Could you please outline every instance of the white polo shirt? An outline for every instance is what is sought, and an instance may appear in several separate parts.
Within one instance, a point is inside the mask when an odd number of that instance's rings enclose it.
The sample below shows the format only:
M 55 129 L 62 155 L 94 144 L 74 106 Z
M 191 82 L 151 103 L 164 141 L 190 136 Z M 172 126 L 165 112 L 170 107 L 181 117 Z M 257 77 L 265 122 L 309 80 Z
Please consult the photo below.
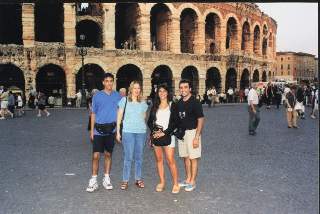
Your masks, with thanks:
M 252 101 L 252 104 L 257 105 L 258 105 L 259 101 L 259 97 L 257 91 L 255 89 L 251 88 L 248 94 L 248 100 L 247 98 L 248 102 L 248 105 L 250 105 L 250 101 Z

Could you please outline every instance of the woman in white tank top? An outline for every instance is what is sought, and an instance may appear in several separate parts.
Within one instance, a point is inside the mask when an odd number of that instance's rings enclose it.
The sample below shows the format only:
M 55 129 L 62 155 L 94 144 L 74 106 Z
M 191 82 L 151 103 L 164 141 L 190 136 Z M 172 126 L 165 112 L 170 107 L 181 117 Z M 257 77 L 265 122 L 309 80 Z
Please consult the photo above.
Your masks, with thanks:
M 175 138 L 172 134 L 174 126 L 171 119 L 170 121 L 171 109 L 171 104 L 169 96 L 169 90 L 167 85 L 159 85 L 157 89 L 156 95 L 154 101 L 153 107 L 152 107 L 148 121 L 148 126 L 152 132 L 154 124 L 162 126 L 164 131 L 163 132 L 159 132 L 153 135 L 154 139 L 155 138 L 161 137 L 167 134 L 171 136 L 171 144 L 167 146 L 154 146 L 154 152 L 156 160 L 156 164 L 159 177 L 160 181 L 156 187 L 156 191 L 159 192 L 163 191 L 165 188 L 164 161 L 164 157 L 163 152 L 164 150 L 165 157 L 172 176 L 172 184 L 173 182 L 172 193 L 179 193 L 180 189 L 178 182 L 178 171 L 177 166 L 174 155 L 175 143 Z

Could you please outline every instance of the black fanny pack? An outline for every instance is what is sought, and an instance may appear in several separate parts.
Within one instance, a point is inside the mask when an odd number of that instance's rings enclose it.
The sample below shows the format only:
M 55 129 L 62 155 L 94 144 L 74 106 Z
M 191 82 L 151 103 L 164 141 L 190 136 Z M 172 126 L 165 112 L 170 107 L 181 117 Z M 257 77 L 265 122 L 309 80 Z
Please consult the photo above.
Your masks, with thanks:
M 114 129 L 115 129 L 116 125 L 116 122 L 112 122 L 114 123 L 109 123 L 101 124 L 95 123 L 95 125 L 94 126 L 98 133 L 105 135 L 107 135 L 112 134 Z

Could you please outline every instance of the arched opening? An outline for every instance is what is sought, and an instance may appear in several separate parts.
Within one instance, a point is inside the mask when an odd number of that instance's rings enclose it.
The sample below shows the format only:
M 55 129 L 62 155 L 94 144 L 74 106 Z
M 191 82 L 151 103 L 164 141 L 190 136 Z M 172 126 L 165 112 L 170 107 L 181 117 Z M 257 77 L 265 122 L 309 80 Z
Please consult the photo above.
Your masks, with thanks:
M 102 90 L 103 89 L 103 85 L 102 83 L 104 76 L 104 71 L 99 65 L 95 64 L 85 64 L 84 66 L 80 68 L 80 69 L 76 75 L 76 91 L 78 91 L 82 89 L 82 85 L 83 81 L 82 80 L 83 76 L 82 76 L 84 71 L 84 84 L 85 82 L 84 88 L 88 90 L 90 92 L 94 89 Z
M 199 79 L 198 70 L 193 66 L 186 66 L 188 67 L 184 68 L 181 74 L 181 79 L 187 79 L 191 82 L 192 86 L 191 85 L 193 95 L 197 95 L 199 91 Z
M 194 53 L 194 43 L 196 35 L 197 29 L 197 20 L 198 18 L 196 12 L 192 9 L 188 8 L 183 10 L 180 16 L 180 32 L 181 52 L 184 53 Z
M 233 68 L 229 68 L 227 71 L 226 76 L 225 91 L 227 92 L 228 89 L 231 88 L 234 90 L 237 86 L 237 74 L 235 69 Z
M 272 50 L 273 44 L 273 38 L 272 33 L 270 33 L 269 38 L 269 43 L 268 41 L 269 45 L 269 49 Z
M 24 94 L 25 88 L 25 82 L 24 75 L 22 70 L 16 66 L 12 64 L 0 64 L 0 85 L 5 87 L 10 90 L 10 88 L 19 88 Z
M 272 75 L 270 70 L 268 73 L 268 77 L 270 81 Z
M 267 72 L 265 71 L 263 71 L 262 76 L 262 82 L 267 82 Z
M 49 3 L 45 1 L 38 1 L 35 5 L 35 40 L 41 42 L 64 42 L 64 12 L 63 3 L 53 3 L 51 0 L 50 3 Z
M 0 44 L 16 44 L 21 45 L 23 44 L 22 33 L 22 9 L 21 4 L 1 4 L 0 9 Z
M 103 47 L 102 36 L 102 31 L 100 26 L 96 22 L 89 20 L 84 20 L 77 23 L 76 28 L 76 46 L 81 47 L 88 47 L 101 48 Z M 83 42 L 80 38 L 80 35 L 84 35 L 85 36 Z
M 230 17 L 228 20 L 227 25 L 226 42 L 226 49 L 234 49 L 236 48 L 237 38 L 237 23 L 235 19 L 236 18 Z
M 137 34 L 138 18 L 140 13 L 139 6 L 137 3 L 118 3 L 116 4 L 115 21 L 115 44 L 117 49 L 128 49 L 132 50 L 137 48 Z
M 86 16 L 84 15 L 93 16 L 102 16 L 103 14 L 103 8 L 101 3 L 76 3 L 76 15 L 79 16 Z
M 59 66 L 53 64 L 49 64 L 40 68 L 36 76 L 36 89 L 39 93 L 39 91 L 43 93 L 48 97 L 52 95 L 53 96 L 57 98 L 62 100 L 62 105 L 64 105 L 66 100 L 66 78 L 64 70 Z
M 221 77 L 219 69 L 215 67 L 211 67 L 213 68 L 208 69 L 206 75 L 206 83 L 205 81 L 206 86 L 206 90 L 213 87 L 214 86 L 217 91 L 219 91 L 221 87 Z
M 140 68 L 135 65 L 131 64 L 129 64 L 122 66 L 118 71 L 116 76 L 117 80 L 116 89 L 118 90 L 121 88 L 126 88 L 128 92 L 128 90 L 129 86 L 132 81 L 137 81 L 141 82 L 142 85 L 143 83 L 143 76 L 141 71 Z
M 253 40 L 254 53 L 258 54 L 260 49 L 260 30 L 259 26 L 255 26 L 254 31 L 254 42 Z
M 151 34 L 152 50 L 161 51 L 168 51 L 170 46 L 169 43 L 169 31 L 171 23 L 171 12 L 167 6 L 165 4 L 159 3 L 152 7 L 151 12 L 151 19 L 150 26 Z
M 161 66 L 157 66 L 153 72 L 151 78 L 152 78 L 151 82 L 152 86 L 152 88 L 150 96 L 153 98 L 155 94 L 155 87 L 160 84 L 167 84 L 171 94 L 174 90 L 173 85 L 173 77 L 171 69 L 168 66 L 164 65 L 159 65 Z
M 249 80 L 250 76 L 249 71 L 248 69 L 244 69 L 241 76 L 240 85 L 240 89 L 249 88 Z
M 205 22 L 205 37 L 206 53 L 208 53 L 213 54 L 218 52 L 218 47 L 219 47 L 218 43 L 217 38 L 219 38 L 220 25 L 220 21 L 219 16 L 213 13 L 211 13 L 207 15 Z
M 259 82 L 259 72 L 256 68 L 256 70 L 254 70 L 253 76 L 252 80 L 253 78 L 253 82 Z
M 248 51 L 249 51 L 250 35 L 250 27 L 248 22 L 246 22 L 248 21 L 244 22 L 242 29 L 242 35 L 241 50 Z

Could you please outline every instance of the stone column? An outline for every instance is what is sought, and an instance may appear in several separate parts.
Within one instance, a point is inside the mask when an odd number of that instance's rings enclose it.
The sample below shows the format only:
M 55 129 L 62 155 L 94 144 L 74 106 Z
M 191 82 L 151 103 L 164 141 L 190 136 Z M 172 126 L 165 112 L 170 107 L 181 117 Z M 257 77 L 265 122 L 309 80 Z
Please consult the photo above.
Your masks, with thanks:
M 140 16 L 138 16 L 137 36 L 137 46 L 139 50 L 146 51 L 151 51 L 151 47 L 150 30 L 150 14 L 148 14 L 141 12 Z
M 103 29 L 103 33 L 104 49 L 108 49 L 111 50 L 115 49 L 115 3 L 103 3 L 104 18 Z
M 197 23 L 197 30 L 195 38 L 194 47 L 194 53 L 198 55 L 205 54 L 205 21 L 201 20 L 200 19 Z
M 74 96 L 76 92 L 76 76 L 72 69 L 71 69 L 67 67 L 63 68 L 65 69 L 66 75 L 66 84 L 67 94 L 67 98 L 70 98 Z
M 150 95 L 152 89 L 151 78 L 144 78 L 143 81 L 143 95 L 145 98 Z
M 226 22 L 225 21 L 221 21 L 220 34 L 219 38 L 218 38 L 220 46 L 219 49 L 220 49 L 220 53 L 221 55 L 225 55 L 226 51 L 226 28 L 227 30 L 226 26 Z
M 221 77 L 221 92 L 225 93 L 225 89 L 226 75 L 227 70 L 226 63 L 227 62 L 222 62 L 221 65 L 221 73 L 220 71 Z
M 169 27 L 170 43 L 170 48 L 169 50 L 174 53 L 177 54 L 181 53 L 180 34 L 180 18 L 178 17 L 172 17 L 171 20 L 170 29 Z
M 235 50 L 240 52 L 241 50 L 242 34 L 242 25 L 241 27 L 238 23 L 237 27 L 238 25 L 236 39 L 235 44 L 236 42 L 235 46 Z
M 64 42 L 66 47 L 74 47 L 76 43 L 76 19 L 75 4 L 73 3 L 64 3 Z
M 206 90 L 205 85 L 205 81 L 206 79 L 202 77 L 200 77 L 199 80 L 199 92 L 198 90 L 199 96 L 200 94 L 202 98 L 202 96 L 205 92 L 205 88 Z
M 34 46 L 35 34 L 35 24 L 34 8 L 34 4 L 30 3 L 23 3 L 22 8 L 22 19 L 23 37 L 23 43 L 25 47 L 30 47 Z
M 174 90 L 175 95 L 179 95 L 180 94 L 179 89 L 179 83 L 181 79 L 181 77 L 175 77 L 174 80 L 174 84 L 175 92 Z

